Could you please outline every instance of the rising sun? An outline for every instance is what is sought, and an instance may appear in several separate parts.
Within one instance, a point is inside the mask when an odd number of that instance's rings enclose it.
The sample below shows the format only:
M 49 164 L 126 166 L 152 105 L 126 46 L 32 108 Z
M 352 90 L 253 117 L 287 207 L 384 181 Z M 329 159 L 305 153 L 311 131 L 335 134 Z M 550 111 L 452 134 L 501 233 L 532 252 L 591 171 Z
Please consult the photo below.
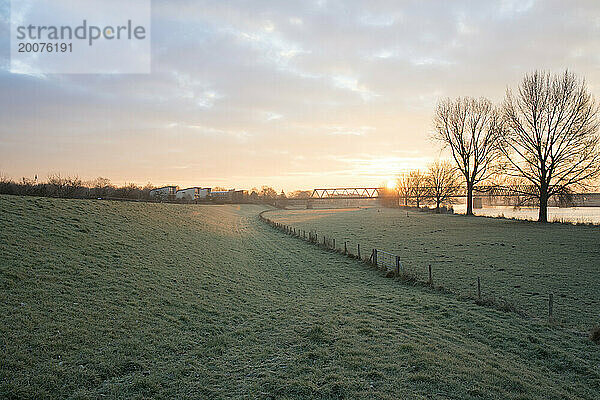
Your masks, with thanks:
M 393 180 L 391 179 L 387 181 L 386 187 L 391 190 L 395 189 L 396 187 L 396 182 Z

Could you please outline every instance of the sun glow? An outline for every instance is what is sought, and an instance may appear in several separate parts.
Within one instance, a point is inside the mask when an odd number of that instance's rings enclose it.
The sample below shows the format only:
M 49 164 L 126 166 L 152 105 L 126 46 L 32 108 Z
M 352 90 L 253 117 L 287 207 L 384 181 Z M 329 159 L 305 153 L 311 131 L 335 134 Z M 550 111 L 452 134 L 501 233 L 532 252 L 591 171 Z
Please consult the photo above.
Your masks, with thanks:
M 395 180 L 391 179 L 387 181 L 386 187 L 391 190 L 394 190 L 396 188 L 396 184 Z

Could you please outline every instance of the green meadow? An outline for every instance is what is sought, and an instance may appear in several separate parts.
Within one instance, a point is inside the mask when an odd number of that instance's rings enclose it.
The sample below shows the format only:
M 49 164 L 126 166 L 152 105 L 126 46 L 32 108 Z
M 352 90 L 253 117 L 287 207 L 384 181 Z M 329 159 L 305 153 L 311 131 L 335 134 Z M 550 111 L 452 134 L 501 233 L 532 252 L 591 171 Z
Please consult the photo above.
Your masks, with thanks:
M 322 210 L 284 210 L 268 213 L 270 219 L 307 231 L 314 230 L 321 235 L 336 238 L 337 247 L 342 247 L 345 240 L 351 252 L 356 253 L 356 244 L 360 243 L 363 248 L 363 256 L 368 256 L 374 247 L 399 256 L 406 271 L 417 276 L 422 281 L 428 281 L 428 266 L 431 265 L 434 283 L 463 296 L 475 297 L 477 293 L 477 277 L 480 277 L 482 296 L 486 299 L 513 306 L 530 317 L 547 319 L 549 294 L 553 294 L 553 312 L 555 320 L 564 326 L 586 332 L 600 323 L 600 226 L 577 226 L 566 224 L 544 224 L 512 220 L 406 211 L 401 209 L 379 208 L 354 208 Z
M 600 390 L 600 346 L 571 330 L 472 303 L 453 294 L 403 284 L 354 259 L 321 249 L 272 229 L 257 218 L 263 206 L 214 206 L 134 203 L 0 196 L 0 398 L 139 399 L 143 398 L 246 399 L 427 399 L 432 398 L 477 399 L 596 399 Z M 537 274 L 547 281 L 557 266 L 545 272 L 537 265 L 550 256 L 560 256 L 564 266 L 560 276 L 572 275 L 564 291 L 586 301 L 597 300 L 597 277 L 589 278 L 588 289 L 573 284 L 586 281 L 598 254 L 584 254 L 597 230 L 583 227 L 588 237 L 569 227 L 550 227 L 555 232 L 571 232 L 562 236 L 546 234 L 554 253 L 540 247 L 529 257 L 541 240 L 517 234 L 511 222 L 411 214 L 407 221 L 420 221 L 423 236 L 438 244 L 412 248 L 421 241 L 410 236 L 417 228 L 399 230 L 399 216 L 389 215 L 391 225 L 379 220 L 385 231 L 370 225 L 376 211 L 358 211 L 308 218 L 308 214 L 279 214 L 297 226 L 314 226 L 343 238 L 395 243 L 389 250 L 425 251 L 431 256 L 405 262 L 415 267 L 445 255 L 449 260 L 435 264 L 436 279 L 443 279 L 440 266 L 471 263 L 478 268 L 501 268 L 500 259 L 521 260 L 521 274 Z M 481 227 L 477 244 L 467 236 L 469 246 L 447 246 L 470 232 L 469 225 Z M 492 225 L 505 226 L 514 236 L 501 236 Z M 465 228 L 451 232 L 447 221 L 456 221 Z M 578 250 L 559 244 L 562 239 L 577 244 Z M 534 225 L 523 225 L 526 231 L 545 233 Z M 483 280 L 487 292 L 491 278 Z M 566 310 L 557 299 L 557 310 Z M 351 221 L 363 219 L 362 227 Z

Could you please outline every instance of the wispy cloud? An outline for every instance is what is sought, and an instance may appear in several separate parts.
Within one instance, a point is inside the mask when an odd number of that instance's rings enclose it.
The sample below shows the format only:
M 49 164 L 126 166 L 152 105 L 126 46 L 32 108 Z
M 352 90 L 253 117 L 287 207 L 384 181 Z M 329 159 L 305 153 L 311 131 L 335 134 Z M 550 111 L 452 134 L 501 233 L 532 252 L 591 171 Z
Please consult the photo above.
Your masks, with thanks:
M 368 101 L 373 99 L 379 95 L 370 90 L 363 84 L 359 82 L 358 78 L 352 76 L 342 75 L 334 75 L 332 78 L 334 85 L 339 88 L 348 90 L 356 93 L 360 95 L 363 100 Z
M 367 126 L 362 126 L 354 128 L 343 127 L 339 126 L 329 127 L 331 130 L 328 135 L 336 135 L 363 136 L 367 134 L 367 133 L 376 129 L 375 127 Z

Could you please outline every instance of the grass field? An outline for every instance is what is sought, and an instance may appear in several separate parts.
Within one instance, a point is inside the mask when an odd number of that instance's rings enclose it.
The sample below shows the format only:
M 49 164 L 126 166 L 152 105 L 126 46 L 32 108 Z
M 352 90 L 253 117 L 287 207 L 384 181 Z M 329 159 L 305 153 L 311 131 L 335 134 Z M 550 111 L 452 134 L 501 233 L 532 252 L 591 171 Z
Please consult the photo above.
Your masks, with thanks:
M 506 300 L 534 317 L 547 317 L 548 293 L 553 292 L 555 317 L 568 326 L 586 331 L 600 323 L 600 227 L 529 223 L 504 219 L 472 218 L 456 215 L 441 215 L 382 208 L 279 211 L 268 214 L 271 219 L 306 230 L 315 230 L 324 235 L 335 237 L 341 247 L 346 240 L 356 254 L 355 243 L 360 243 L 366 253 L 376 248 L 399 255 L 406 269 L 417 273 L 423 281 L 428 277 L 427 267 L 431 263 L 435 282 L 460 294 L 476 296 L 477 276 L 481 277 L 482 291 L 485 296 Z
M 588 339 L 517 316 L 459 300 L 453 295 L 402 285 L 352 259 L 320 249 L 283 234 L 258 221 L 259 206 L 207 206 L 127 203 L 0 196 L 0 398 L 137 398 L 386 399 L 411 398 L 595 399 L 600 391 L 600 347 Z

